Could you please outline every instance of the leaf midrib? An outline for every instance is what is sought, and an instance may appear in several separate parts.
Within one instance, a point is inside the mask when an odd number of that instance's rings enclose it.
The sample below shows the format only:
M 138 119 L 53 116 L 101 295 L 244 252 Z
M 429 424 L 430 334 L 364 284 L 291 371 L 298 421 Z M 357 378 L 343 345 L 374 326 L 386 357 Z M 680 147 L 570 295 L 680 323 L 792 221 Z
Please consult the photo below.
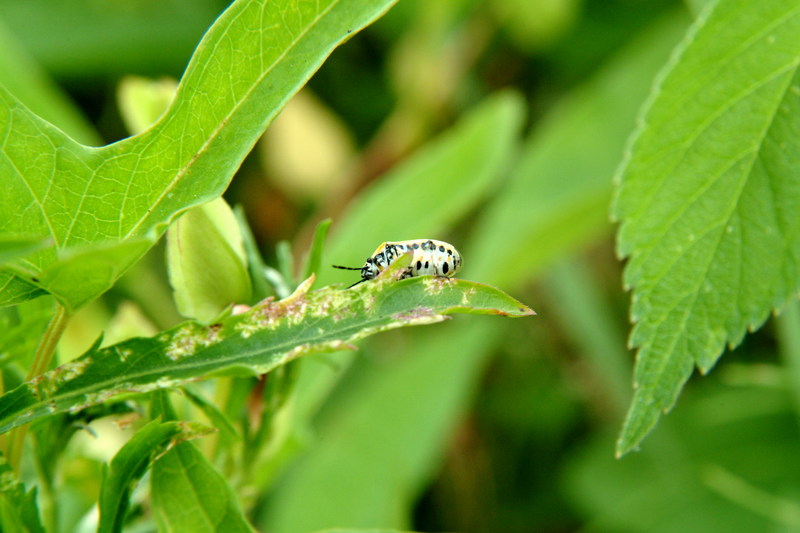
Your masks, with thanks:
M 255 90 L 274 69 L 298 44 L 308 33 L 315 26 L 336 6 L 340 4 L 342 0 L 333 0 L 325 10 L 317 15 L 291 42 L 284 50 L 266 69 L 262 69 L 261 73 L 249 87 L 242 97 L 237 100 L 235 104 L 213 130 L 200 147 L 178 171 L 170 182 L 166 185 L 161 193 L 140 218 L 121 239 L 126 239 L 132 236 L 175 186 L 190 170 L 198 159 L 206 152 L 213 141 L 217 138 L 224 127 L 229 124 L 231 118 Z M 170 113 L 178 100 L 175 100 L 159 122 L 154 128 L 159 128 L 163 124 L 171 120 Z M 155 141 L 158 135 L 152 135 L 150 142 L 141 149 L 142 152 Z M 136 162 L 134 174 L 137 172 L 141 157 Z M 261 7 L 262 13 L 266 2 Z M 177 93 L 180 94 L 180 87 Z

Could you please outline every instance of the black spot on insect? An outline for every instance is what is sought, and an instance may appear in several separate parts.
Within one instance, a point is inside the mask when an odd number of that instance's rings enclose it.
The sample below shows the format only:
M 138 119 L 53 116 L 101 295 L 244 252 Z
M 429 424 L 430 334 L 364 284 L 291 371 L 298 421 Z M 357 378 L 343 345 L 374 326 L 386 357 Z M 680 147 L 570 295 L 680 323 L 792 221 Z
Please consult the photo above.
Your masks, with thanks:
M 418 271 L 421 270 L 422 266 L 422 264 L 420 260 L 418 260 L 416 264 L 416 268 Z
M 432 242 L 434 241 L 429 240 L 428 242 L 427 240 L 428 249 L 433 250 L 437 249 L 436 248 L 436 245 Z
M 447 274 L 449 270 L 449 267 L 448 262 L 444 262 L 442 268 L 442 270 L 443 274 Z
M 439 251 L 443 253 L 444 251 L 445 253 L 445 249 L 444 246 L 440 245 L 439 247 Z
M 413 246 L 413 249 L 419 249 L 419 247 L 420 247 L 418 243 L 415 243 L 411 246 Z
M 429 261 L 426 261 L 424 265 L 425 269 L 428 269 L 429 267 Z
M 447 249 L 447 254 L 449 255 L 453 255 L 453 251 L 451 249 Z

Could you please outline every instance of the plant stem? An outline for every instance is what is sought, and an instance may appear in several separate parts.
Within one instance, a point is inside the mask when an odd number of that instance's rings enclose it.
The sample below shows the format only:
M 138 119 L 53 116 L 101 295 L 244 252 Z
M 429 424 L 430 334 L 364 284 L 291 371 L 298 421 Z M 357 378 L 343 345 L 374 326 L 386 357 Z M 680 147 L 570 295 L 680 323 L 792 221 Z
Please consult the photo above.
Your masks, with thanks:
M 55 350 L 69 320 L 69 316 L 63 306 L 57 305 L 55 313 L 43 335 L 38 347 L 26 380 L 29 381 L 45 372 L 51 363 Z M 24 425 L 11 431 L 8 441 L 8 457 L 10 465 L 15 471 L 19 472 L 24 442 L 28 426 Z

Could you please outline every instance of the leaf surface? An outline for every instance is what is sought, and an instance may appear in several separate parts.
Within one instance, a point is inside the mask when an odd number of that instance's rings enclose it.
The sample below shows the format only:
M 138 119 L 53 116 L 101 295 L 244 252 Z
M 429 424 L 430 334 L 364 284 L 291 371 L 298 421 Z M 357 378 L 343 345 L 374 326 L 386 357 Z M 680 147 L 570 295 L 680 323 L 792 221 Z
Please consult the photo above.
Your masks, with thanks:
M 150 482 L 154 515 L 161 531 L 190 531 L 199 533 L 223 531 L 230 532 L 253 532 L 252 528 L 247 521 L 234 491 L 226 479 L 191 442 L 179 442 L 160 458 L 153 466 Z M 153 395 L 152 413 L 170 420 L 176 416 L 167 394 L 161 391 Z
M 661 413 L 669 410 L 695 366 L 707 373 L 726 346 L 739 343 L 747 330 L 759 327 L 773 309 L 780 307 L 798 288 L 800 268 L 800 142 L 800 39 L 800 5 L 792 1 L 751 2 L 735 0 L 719 2 L 700 16 L 657 85 L 622 170 L 613 214 L 622 221 L 618 236 L 619 254 L 629 258 L 624 283 L 633 288 L 631 344 L 639 349 L 635 373 L 635 395 L 617 447 L 620 455 L 636 447 L 657 421 Z
M 121 392 L 143 392 L 176 386 L 213 375 L 259 375 L 298 357 L 312 353 L 353 348 L 351 342 L 379 332 L 404 326 L 428 324 L 443 321 L 449 313 L 499 314 L 509 316 L 525 316 L 533 314 L 531 310 L 498 289 L 472 282 L 423 277 L 396 281 L 392 278 L 410 258 L 405 257 L 398 260 L 377 279 L 350 290 L 328 287 L 308 293 L 313 277 L 305 281 L 292 296 L 277 302 L 266 300 L 242 315 L 232 316 L 208 326 L 187 322 L 151 338 L 136 338 L 102 349 L 96 346 L 81 357 L 28 382 L 0 397 L 0 433 L 43 416 L 66 411 L 73 412 L 104 401 Z
M 100 518 L 98 533 L 108 533 L 122 531 L 131 491 L 150 465 L 161 453 L 181 440 L 198 436 L 202 432 L 188 424 L 176 422 L 163 422 L 153 420 L 138 431 L 116 454 L 104 474 L 100 494 L 99 504 Z
M 56 245 L 14 265 L 13 271 L 0 271 L 0 304 L 8 305 L 49 291 L 71 310 L 100 295 L 152 245 L 174 217 L 188 208 L 220 196 L 253 144 L 289 98 L 305 83 L 338 44 L 382 14 L 394 0 L 376 0 L 366 3 L 353 0 L 330 0 L 303 4 L 288 0 L 237 0 L 220 16 L 202 40 L 186 70 L 172 105 L 154 126 L 140 134 L 101 148 L 84 147 L 25 108 L 13 95 L 0 85 L 0 181 L 0 235 L 38 234 L 49 236 Z

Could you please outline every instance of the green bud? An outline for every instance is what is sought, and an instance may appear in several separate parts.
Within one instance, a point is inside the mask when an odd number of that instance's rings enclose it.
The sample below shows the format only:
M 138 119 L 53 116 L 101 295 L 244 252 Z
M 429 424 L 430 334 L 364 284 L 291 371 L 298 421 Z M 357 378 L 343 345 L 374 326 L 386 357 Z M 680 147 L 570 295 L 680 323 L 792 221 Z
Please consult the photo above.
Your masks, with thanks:
M 212 321 L 230 304 L 247 302 L 250 296 L 251 286 L 242 239 L 235 216 L 224 199 L 220 198 L 191 209 L 167 230 L 167 260 L 170 280 L 178 309 L 182 315 L 204 322 Z
M 153 80 L 136 76 L 127 76 L 120 83 L 117 94 L 118 106 L 124 122 L 131 135 L 140 133 L 152 125 L 164 112 L 173 98 L 177 87 L 177 82 L 169 78 L 164 78 L 157 80 Z

